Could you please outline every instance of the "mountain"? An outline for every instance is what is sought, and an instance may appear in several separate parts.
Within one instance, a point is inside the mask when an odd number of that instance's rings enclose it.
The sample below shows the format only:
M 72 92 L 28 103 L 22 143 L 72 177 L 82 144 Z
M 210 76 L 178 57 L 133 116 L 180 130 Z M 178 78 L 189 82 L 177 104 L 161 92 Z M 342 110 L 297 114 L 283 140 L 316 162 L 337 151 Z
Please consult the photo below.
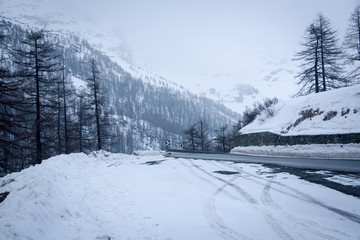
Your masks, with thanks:
M 306 135 L 329 134 L 356 133 L 360 133 L 360 85 L 358 84 L 353 86 L 312 94 L 291 99 L 285 102 L 283 101 L 272 107 L 273 116 L 269 116 L 268 111 L 262 111 L 253 122 L 242 128 L 240 132 L 243 134 L 267 131 L 283 135 Z
M 108 1 L 102 4 L 83 0 L 74 1 L 70 0 L 57 1 L 51 0 L 38 0 L 34 1 L 16 0 L 9 1 L 0 0 L 0 15 L 6 16 L 40 28 L 45 26 L 49 29 L 78 35 L 85 39 L 93 46 L 103 52 L 132 76 L 137 78 L 141 76 L 151 76 L 160 79 L 154 75 L 163 76 L 173 82 L 166 80 L 169 84 L 182 85 L 194 94 L 211 99 L 224 105 L 237 113 L 241 113 L 255 102 L 268 98 L 277 97 L 286 100 L 290 98 L 299 90 L 294 77 L 296 70 L 288 56 L 271 53 L 258 53 L 254 50 L 253 61 L 259 63 L 251 69 L 245 69 L 241 65 L 235 66 L 230 73 L 219 73 L 210 75 L 204 74 L 196 74 L 160 72 L 155 74 L 145 70 L 137 65 L 129 45 L 116 20 L 105 14 L 98 14 L 108 9 L 112 2 Z M 112 4 L 120 7 L 117 11 L 121 14 L 121 4 Z M 143 44 L 147 44 L 145 38 Z M 129 19 L 130 23 L 135 20 Z M 223 79 L 227 80 L 225 85 Z
M 181 86 L 169 81 L 162 77 L 151 73 L 125 62 L 121 65 L 106 54 L 95 47 L 77 34 L 70 33 L 66 31 L 56 31 L 50 30 L 47 37 L 47 41 L 51 42 L 55 48 L 56 53 L 64 58 L 65 67 L 73 83 L 73 87 L 78 89 L 85 86 L 85 80 L 90 77 L 89 66 L 90 60 L 94 59 L 99 67 L 101 85 L 105 94 L 105 100 L 108 107 L 110 118 L 110 126 L 108 130 L 115 139 L 111 151 L 131 153 L 135 149 L 161 149 L 164 145 L 164 139 L 169 140 L 174 148 L 180 147 L 182 140 L 182 133 L 184 129 L 193 124 L 201 117 L 208 121 L 210 129 L 214 130 L 226 124 L 231 125 L 240 118 L 239 114 L 228 109 L 223 105 L 207 98 L 193 94 Z M 6 35 L 1 48 L 3 54 L 21 45 L 21 40 L 25 38 L 26 32 L 35 28 L 27 24 L 2 16 L 1 21 L 2 32 Z

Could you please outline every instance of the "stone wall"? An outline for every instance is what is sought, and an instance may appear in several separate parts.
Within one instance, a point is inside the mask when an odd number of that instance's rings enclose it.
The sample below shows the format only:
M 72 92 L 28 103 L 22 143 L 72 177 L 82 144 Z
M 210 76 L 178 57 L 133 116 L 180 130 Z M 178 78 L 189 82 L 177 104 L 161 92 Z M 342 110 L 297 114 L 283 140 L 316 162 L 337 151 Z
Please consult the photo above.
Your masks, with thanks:
M 235 146 L 252 146 L 275 145 L 287 145 L 310 144 L 324 144 L 337 143 L 341 144 L 354 143 L 360 143 L 360 133 L 340 134 L 316 135 L 311 135 L 289 136 L 283 136 L 269 132 L 259 132 L 261 133 L 241 134 L 235 139 Z

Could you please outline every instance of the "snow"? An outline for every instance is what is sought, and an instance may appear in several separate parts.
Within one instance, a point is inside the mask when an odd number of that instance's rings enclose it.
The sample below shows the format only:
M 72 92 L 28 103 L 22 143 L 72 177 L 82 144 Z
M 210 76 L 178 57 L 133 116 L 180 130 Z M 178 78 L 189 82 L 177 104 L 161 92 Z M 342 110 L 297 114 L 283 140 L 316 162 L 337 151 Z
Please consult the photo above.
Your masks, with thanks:
M 231 150 L 231 153 L 238 154 L 260 155 L 273 156 L 301 157 L 320 158 L 333 158 L 337 159 L 341 158 L 352 159 L 360 159 L 360 144 L 311 144 L 311 145 L 273 146 L 251 146 L 243 147 L 239 146 Z
M 78 90 L 85 89 L 87 85 L 87 83 L 81 79 L 74 76 L 71 76 L 71 80 L 75 88 L 76 89 Z
M 0 205 L 0 239 L 156 239 L 360 239 L 360 199 L 325 187 L 302 180 L 288 173 L 274 173 L 268 168 L 258 164 L 252 164 L 166 158 L 159 152 L 148 151 L 138 152 L 134 155 L 113 154 L 101 151 L 88 155 L 82 154 L 60 155 L 44 161 L 40 164 L 17 173 L 10 174 L 0 179 L 0 193 L 11 192 Z M 234 173 L 230 175 L 215 173 L 217 171 L 226 171 Z
M 279 103 L 277 107 L 277 111 L 274 117 L 264 119 L 261 115 L 251 123 L 240 130 L 240 133 L 245 134 L 257 132 L 263 132 L 267 131 L 283 135 L 306 135 L 329 134 L 356 133 L 360 133 L 360 84 L 348 87 L 347 87 L 290 99 L 285 102 Z M 310 118 L 306 118 L 298 124 L 295 124 L 297 120 L 301 117 L 301 112 L 312 110 L 314 113 L 318 108 L 318 114 Z M 324 120 L 325 116 L 332 111 L 338 114 L 329 120 Z
M 331 181 L 339 183 L 343 185 L 354 186 L 360 186 L 360 179 L 358 179 L 355 175 L 354 177 L 350 176 L 337 175 L 339 176 L 334 176 L 327 178 L 326 179 Z

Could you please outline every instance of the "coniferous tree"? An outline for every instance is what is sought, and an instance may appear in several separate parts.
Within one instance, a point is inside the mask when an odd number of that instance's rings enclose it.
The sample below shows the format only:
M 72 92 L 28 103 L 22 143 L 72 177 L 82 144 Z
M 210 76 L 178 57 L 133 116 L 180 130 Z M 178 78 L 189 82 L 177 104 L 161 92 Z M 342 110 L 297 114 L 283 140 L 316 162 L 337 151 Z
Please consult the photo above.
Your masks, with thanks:
M 20 90 L 23 83 L 8 69 L 7 59 L 1 57 L 0 62 L 0 170 L 6 173 L 22 168 L 16 167 L 17 163 L 15 161 L 24 160 L 23 156 L 20 154 L 24 146 L 23 142 L 27 135 L 27 128 L 26 128 L 24 115 L 25 111 L 29 106 L 25 101 L 22 93 Z M 1 45 L 6 36 L 0 32 L 0 45 Z M 4 54 L 4 50 L 0 50 L 2 57 Z
M 305 48 L 301 51 L 297 52 L 295 60 L 302 61 L 301 67 L 302 71 L 297 76 L 299 79 L 298 84 L 302 85 L 302 86 L 298 94 L 308 94 L 312 92 L 318 93 L 318 92 L 340 87 L 346 84 L 345 80 L 342 76 L 342 71 L 340 67 L 340 61 L 343 54 L 341 50 L 337 45 L 336 33 L 332 28 L 329 20 L 324 17 L 320 12 L 314 22 L 306 29 L 305 42 L 301 45 Z
M 347 51 L 346 57 L 347 59 L 346 63 L 350 65 L 351 64 L 351 68 L 350 73 L 348 78 L 353 79 L 358 82 L 360 82 L 360 5 L 357 5 L 349 20 L 349 23 L 347 31 L 345 37 L 344 46 Z
M 227 130 L 227 125 L 225 125 L 216 130 L 215 129 L 215 134 L 216 134 L 215 138 L 216 146 L 215 150 L 218 151 L 223 152 L 227 152 L 230 150 L 229 147 L 229 140 Z
M 240 120 L 236 122 L 237 123 L 233 125 L 231 130 L 230 131 L 228 135 L 228 139 L 229 145 L 230 150 L 235 147 L 235 140 L 236 138 L 239 134 L 239 132 L 242 127 L 242 123 Z
M 97 143 L 96 148 L 98 150 L 102 149 L 102 141 L 101 128 L 102 126 L 100 125 L 101 109 L 102 103 L 100 93 L 100 87 L 99 76 L 100 72 L 96 64 L 94 58 L 90 63 L 90 72 L 91 76 L 87 79 L 88 83 L 88 86 L 91 92 L 91 96 L 92 100 L 91 102 L 94 108 L 95 123 Z
M 196 147 L 197 129 L 196 124 L 191 125 L 189 128 L 184 131 L 184 139 L 183 143 L 184 145 L 184 149 L 191 150 L 193 151 L 197 149 Z
M 59 64 L 58 64 L 53 46 L 46 40 L 46 34 L 44 29 L 37 31 L 32 31 L 28 32 L 25 39 L 21 41 L 22 47 L 13 51 L 14 61 L 19 67 L 19 71 L 17 74 L 23 78 L 24 84 L 23 90 L 25 91 L 29 101 L 35 105 L 34 114 L 35 130 L 34 128 L 35 138 L 35 158 L 34 163 L 41 163 L 44 156 L 44 136 L 49 135 L 50 136 L 54 134 L 45 131 L 45 127 L 46 120 L 51 120 L 49 114 L 53 114 L 55 112 L 49 108 L 47 112 L 44 108 L 53 106 L 53 92 L 56 80 L 53 76 L 59 69 Z M 51 128 L 50 124 L 46 125 Z

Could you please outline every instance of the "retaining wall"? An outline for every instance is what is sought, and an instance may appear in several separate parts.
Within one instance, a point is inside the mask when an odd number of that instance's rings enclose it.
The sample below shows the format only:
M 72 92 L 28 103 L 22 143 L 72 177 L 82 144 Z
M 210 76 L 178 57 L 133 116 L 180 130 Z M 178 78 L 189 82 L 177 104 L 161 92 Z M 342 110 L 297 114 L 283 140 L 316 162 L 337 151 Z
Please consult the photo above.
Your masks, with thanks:
M 315 135 L 284 136 L 280 135 L 269 132 L 259 132 L 261 133 L 241 134 L 235 138 L 235 146 L 252 146 L 275 145 L 284 145 L 319 144 L 326 144 L 337 143 L 341 144 L 356 143 L 360 143 L 360 133 L 340 134 Z

